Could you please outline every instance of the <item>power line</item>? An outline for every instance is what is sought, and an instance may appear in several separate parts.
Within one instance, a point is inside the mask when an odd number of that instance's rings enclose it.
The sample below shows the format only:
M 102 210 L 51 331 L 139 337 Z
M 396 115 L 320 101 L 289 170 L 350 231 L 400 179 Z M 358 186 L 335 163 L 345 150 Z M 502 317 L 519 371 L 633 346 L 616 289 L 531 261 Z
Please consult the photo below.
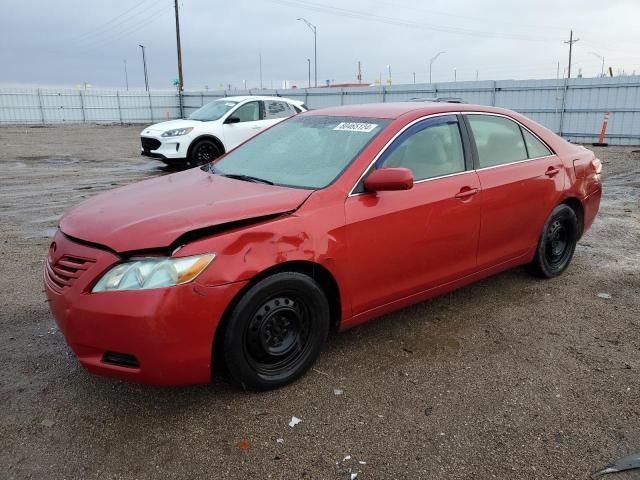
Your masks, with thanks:
M 455 27 L 447 26 L 439 24 L 431 24 L 380 15 L 337 7 L 328 6 L 305 0 L 266 0 L 272 3 L 280 4 L 286 6 L 300 7 L 324 13 L 350 18 L 373 21 L 398 26 L 437 31 L 447 33 L 466 35 L 487 38 L 495 38 L 541 42 L 554 42 L 558 40 L 544 39 L 539 36 L 533 37 L 528 37 L 520 35 L 506 34 Z
M 119 19 L 140 7 L 144 4 L 149 2 L 151 0 L 143 0 L 137 4 L 103 24 L 99 27 L 86 32 L 78 36 L 75 40 L 76 41 L 82 40 L 94 36 L 99 36 L 106 31 L 112 28 L 112 25 L 115 21 Z M 126 22 L 143 12 L 139 12 L 130 17 L 129 17 L 113 26 L 117 26 Z
M 160 9 L 155 11 L 138 23 L 137 23 L 117 32 L 113 32 L 109 37 L 98 40 L 94 42 L 91 42 L 81 48 L 81 53 L 86 53 L 100 47 L 119 39 L 123 38 L 135 32 L 137 32 L 152 25 L 151 20 L 153 20 L 164 14 L 172 12 L 170 11 L 167 4 Z

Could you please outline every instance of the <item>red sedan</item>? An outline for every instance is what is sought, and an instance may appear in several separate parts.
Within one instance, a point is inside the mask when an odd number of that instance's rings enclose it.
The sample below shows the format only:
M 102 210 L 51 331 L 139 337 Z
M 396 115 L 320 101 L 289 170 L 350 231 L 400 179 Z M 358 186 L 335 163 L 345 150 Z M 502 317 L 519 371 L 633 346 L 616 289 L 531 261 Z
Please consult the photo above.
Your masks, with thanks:
M 518 265 L 528 265 L 534 274 L 548 278 L 561 274 L 570 264 L 578 238 L 590 227 L 599 208 L 601 163 L 590 150 L 569 143 L 540 125 L 512 111 L 475 105 L 405 103 L 346 106 L 308 112 L 280 123 L 208 165 L 106 192 L 79 205 L 62 218 L 46 261 L 44 278 L 49 304 L 62 332 L 84 367 L 92 373 L 161 386 L 210 382 L 213 358 L 225 363 L 232 378 L 245 388 L 266 389 L 281 386 L 303 375 L 317 358 L 331 328 L 347 329 L 379 315 L 435 296 Z

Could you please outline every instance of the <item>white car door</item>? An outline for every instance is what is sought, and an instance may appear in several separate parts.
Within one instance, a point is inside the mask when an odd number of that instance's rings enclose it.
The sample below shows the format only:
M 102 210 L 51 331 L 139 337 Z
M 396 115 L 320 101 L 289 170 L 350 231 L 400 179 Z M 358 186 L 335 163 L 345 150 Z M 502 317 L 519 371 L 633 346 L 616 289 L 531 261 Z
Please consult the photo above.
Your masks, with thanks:
M 268 127 L 277 123 L 297 113 L 289 103 L 281 100 L 273 99 L 275 100 L 267 100 L 263 101 L 264 107 L 264 116 L 265 122 Z
M 262 118 L 260 101 L 255 100 L 245 103 L 230 113 L 223 125 L 223 136 L 226 149 L 228 151 L 258 133 L 265 127 L 266 123 Z

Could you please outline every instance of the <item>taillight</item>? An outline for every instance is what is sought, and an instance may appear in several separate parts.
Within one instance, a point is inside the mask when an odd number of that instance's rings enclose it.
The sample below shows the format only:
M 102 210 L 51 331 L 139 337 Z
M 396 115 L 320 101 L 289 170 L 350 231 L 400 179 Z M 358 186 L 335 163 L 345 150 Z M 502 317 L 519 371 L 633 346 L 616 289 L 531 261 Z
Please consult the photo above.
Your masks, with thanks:
M 595 158 L 591 163 L 594 169 L 596 174 L 599 175 L 602 171 L 602 162 L 597 158 Z

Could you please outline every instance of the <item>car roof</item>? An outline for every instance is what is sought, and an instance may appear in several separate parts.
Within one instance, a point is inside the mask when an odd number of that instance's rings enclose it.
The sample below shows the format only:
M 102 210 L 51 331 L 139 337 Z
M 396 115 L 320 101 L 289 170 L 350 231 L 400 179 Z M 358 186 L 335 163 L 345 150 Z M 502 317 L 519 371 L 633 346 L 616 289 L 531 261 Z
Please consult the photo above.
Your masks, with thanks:
M 247 100 L 281 100 L 293 103 L 302 103 L 302 102 L 288 98 L 284 97 L 274 96 L 262 96 L 253 95 L 249 96 L 236 96 L 222 97 L 215 100 L 229 101 L 240 102 Z
M 376 103 L 330 107 L 313 110 L 309 112 L 305 112 L 304 115 L 318 115 L 339 116 L 362 117 L 394 119 L 408 113 L 420 113 L 426 115 L 438 113 L 470 111 L 505 114 L 511 114 L 513 113 L 505 109 L 481 105 L 450 103 L 408 102 L 392 102 L 390 103 Z

